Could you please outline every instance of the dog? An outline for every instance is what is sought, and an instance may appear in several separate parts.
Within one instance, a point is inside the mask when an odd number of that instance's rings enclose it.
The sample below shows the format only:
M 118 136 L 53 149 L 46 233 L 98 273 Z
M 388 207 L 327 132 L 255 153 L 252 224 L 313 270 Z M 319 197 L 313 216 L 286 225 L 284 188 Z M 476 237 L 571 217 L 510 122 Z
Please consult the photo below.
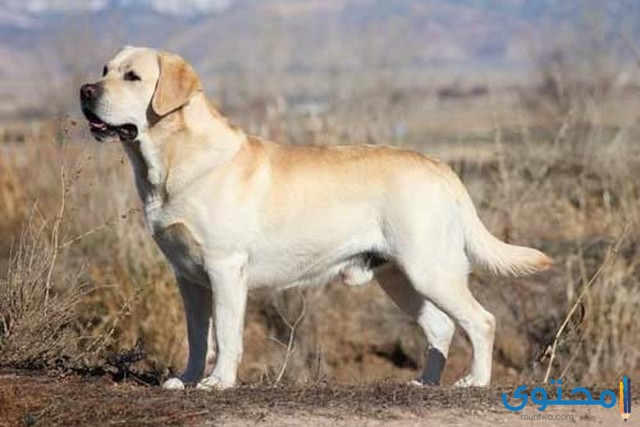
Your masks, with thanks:
M 243 326 L 248 291 L 262 287 L 282 288 L 340 282 L 349 286 L 365 285 L 374 278 L 391 299 L 420 325 L 427 339 L 425 368 L 414 384 L 439 385 L 456 322 L 464 329 L 473 346 L 473 358 L 469 373 L 454 384 L 460 386 L 486 386 L 490 384 L 495 320 L 471 294 L 466 283 L 472 261 L 497 274 L 519 276 L 546 270 L 553 261 L 537 249 L 507 244 L 492 236 L 480 220 L 467 190 L 452 169 L 440 161 L 417 152 L 376 145 L 318 147 L 279 144 L 248 135 L 228 122 L 208 101 L 194 68 L 178 55 L 140 47 L 124 47 L 104 67 L 102 79 L 80 88 L 80 103 L 93 137 L 100 142 L 121 142 L 131 162 L 148 229 L 173 269 L 182 296 L 187 322 L 189 353 L 186 369 L 179 377 L 168 379 L 162 387 L 177 390 L 193 384 L 202 389 L 223 389 L 235 386 L 242 349 Z M 203 378 L 211 335 L 215 341 L 217 356 L 212 374 Z

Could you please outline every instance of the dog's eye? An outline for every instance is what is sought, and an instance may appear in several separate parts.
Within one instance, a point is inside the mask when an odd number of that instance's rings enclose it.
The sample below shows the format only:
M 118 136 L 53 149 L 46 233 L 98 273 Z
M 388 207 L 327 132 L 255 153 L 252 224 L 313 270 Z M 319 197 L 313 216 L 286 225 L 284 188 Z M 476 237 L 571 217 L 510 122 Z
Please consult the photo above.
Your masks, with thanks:
M 108 74 L 108 69 L 106 65 L 103 67 L 102 76 L 102 77 L 106 76 L 107 72 Z
M 131 81 L 137 81 L 141 80 L 140 76 L 139 76 L 133 71 L 128 71 L 124 76 L 124 80 Z

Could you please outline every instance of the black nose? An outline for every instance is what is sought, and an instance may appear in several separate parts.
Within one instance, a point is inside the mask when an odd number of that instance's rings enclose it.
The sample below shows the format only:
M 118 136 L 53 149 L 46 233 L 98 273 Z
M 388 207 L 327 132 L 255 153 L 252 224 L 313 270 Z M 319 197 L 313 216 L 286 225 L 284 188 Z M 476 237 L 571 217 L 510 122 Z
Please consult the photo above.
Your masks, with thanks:
M 94 84 L 86 84 L 81 87 L 80 91 L 81 99 L 84 101 L 92 101 L 96 99 L 99 94 L 100 90 L 98 85 Z

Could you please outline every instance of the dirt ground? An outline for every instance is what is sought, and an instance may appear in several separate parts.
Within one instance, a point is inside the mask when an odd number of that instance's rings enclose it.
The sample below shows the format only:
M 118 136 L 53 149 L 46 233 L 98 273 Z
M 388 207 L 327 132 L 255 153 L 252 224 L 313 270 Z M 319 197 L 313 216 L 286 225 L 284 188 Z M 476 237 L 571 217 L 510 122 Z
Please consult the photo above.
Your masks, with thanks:
M 131 426 L 154 425 L 216 426 L 221 425 L 253 426 L 257 425 L 298 426 L 302 425 L 327 426 L 363 425 L 370 426 L 408 426 L 419 425 L 464 426 L 468 425 L 487 426 L 503 425 L 518 426 L 530 425 L 533 421 L 522 416 L 542 415 L 556 419 L 541 421 L 546 425 L 555 425 L 614 426 L 623 424 L 616 408 L 588 407 L 584 408 L 557 407 L 541 412 L 530 406 L 521 413 L 513 413 L 506 410 L 501 403 L 501 393 L 512 393 L 513 387 L 501 387 L 484 389 L 424 388 L 411 387 L 398 383 L 385 382 L 374 385 L 344 386 L 332 384 L 318 384 L 306 387 L 257 387 L 243 386 L 233 390 L 218 392 L 204 392 L 192 389 L 184 391 L 166 391 L 156 387 L 142 386 L 128 381 L 116 383 L 107 377 L 82 377 L 75 375 L 48 374 L 35 372 L 0 372 L 0 426 L 95 426 L 114 425 Z M 626 425 L 638 425 L 638 420 L 631 419 Z M 634 401 L 640 400 L 636 390 Z

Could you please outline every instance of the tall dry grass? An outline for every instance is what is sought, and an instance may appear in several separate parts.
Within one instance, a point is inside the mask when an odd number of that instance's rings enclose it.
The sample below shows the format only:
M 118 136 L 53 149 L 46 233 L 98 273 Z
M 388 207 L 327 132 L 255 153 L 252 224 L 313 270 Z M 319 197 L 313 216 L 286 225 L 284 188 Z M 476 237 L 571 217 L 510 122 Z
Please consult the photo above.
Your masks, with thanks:
M 6 274 L 0 281 L 0 360 L 3 365 L 34 368 L 50 367 L 63 363 L 76 356 L 79 351 L 74 331 L 77 326 L 78 312 L 83 293 L 83 281 L 81 272 L 67 265 L 57 265 L 57 248 L 55 241 L 55 229 L 34 214 L 28 220 L 12 246 Z M 64 275 L 57 271 L 61 268 L 65 269 Z
M 633 221 L 640 202 L 640 153 L 634 144 L 640 131 L 635 121 L 612 121 L 608 109 L 630 97 L 615 92 L 586 108 L 564 108 L 551 117 L 535 105 L 556 102 L 542 96 L 532 104 L 529 97 L 523 102 L 506 91 L 495 90 L 478 101 L 434 101 L 426 108 L 419 97 L 393 95 L 393 102 L 377 95 L 358 103 L 369 106 L 362 111 L 344 105 L 329 109 L 316 118 L 322 125 L 296 129 L 285 124 L 297 121 L 297 113 L 285 106 L 277 116 L 267 116 L 256 128 L 290 130 L 287 141 L 315 143 L 389 142 L 401 115 L 407 131 L 401 142 L 405 146 L 427 152 L 435 149 L 459 171 L 490 230 L 505 240 L 541 247 L 557 260 L 553 272 L 518 282 L 474 273 L 470 287 L 499 320 L 494 369 L 498 381 L 541 380 L 548 365 L 548 350 L 561 323 L 628 224 L 629 233 L 590 289 L 558 342 L 551 375 L 596 380 L 639 371 L 640 353 L 633 344 L 640 339 L 637 314 L 639 310 L 638 225 Z M 70 357 L 89 366 L 104 363 L 114 354 L 139 344 L 146 354 L 142 367 L 159 371 L 182 368 L 186 355 L 185 329 L 181 303 L 168 266 L 153 243 L 143 223 L 128 161 L 118 145 L 96 145 L 85 133 L 69 122 L 58 132 L 29 135 L 24 145 L 5 149 L 0 164 L 0 200 L 4 201 L 0 219 L 2 266 L 1 312 L 13 319 L 35 319 L 30 326 L 4 326 L 0 335 L 0 357 L 7 363 L 18 363 L 17 355 L 43 334 L 54 339 L 47 354 L 37 350 L 29 363 Z M 329 379 L 352 382 L 390 377 L 409 379 L 423 359 L 424 337 L 375 285 L 356 290 L 333 285 L 325 289 L 291 290 L 273 295 L 260 293 L 250 297 L 241 380 L 252 382 L 305 382 Z M 448 108 L 455 112 L 475 103 L 480 109 L 465 112 L 464 117 L 479 116 L 485 128 L 469 130 L 452 115 L 449 140 L 421 125 L 425 115 Z M 472 349 L 460 333 L 455 340 L 445 380 L 461 375 Z M 43 274 L 56 253 L 49 303 L 58 308 L 40 319 L 33 313 L 43 313 Z M 52 246 L 51 231 L 57 220 L 58 241 Z M 65 208 L 60 211 L 61 185 L 65 195 Z M 65 183 L 60 183 L 60 166 L 66 171 Z M 382 114 L 393 105 L 394 114 Z M 375 124 L 367 126 L 374 113 Z

